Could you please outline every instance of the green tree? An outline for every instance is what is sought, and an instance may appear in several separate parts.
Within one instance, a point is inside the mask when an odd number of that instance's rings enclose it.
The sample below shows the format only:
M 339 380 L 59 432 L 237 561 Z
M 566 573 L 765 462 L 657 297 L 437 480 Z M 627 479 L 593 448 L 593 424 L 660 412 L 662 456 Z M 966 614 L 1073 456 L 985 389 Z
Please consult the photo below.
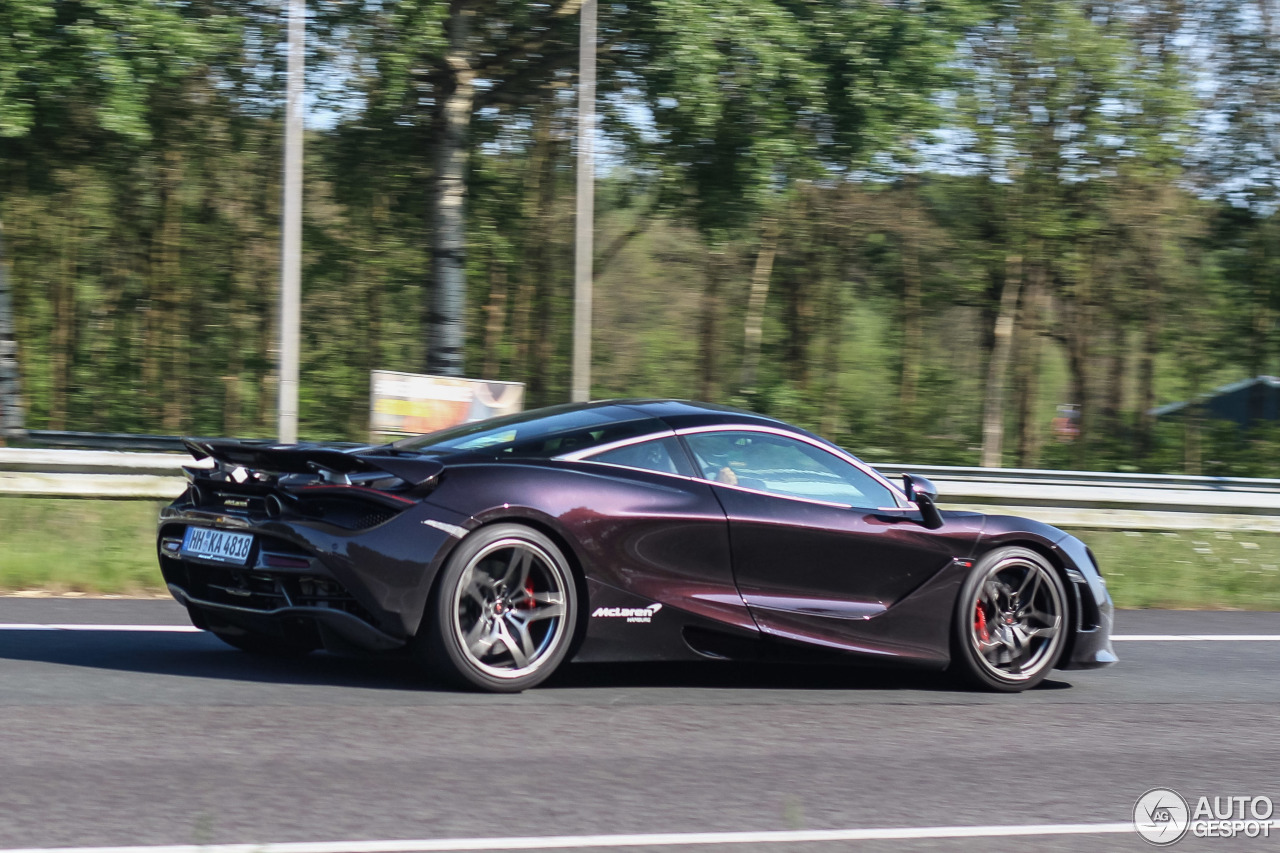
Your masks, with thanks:
M 106 135 L 140 142 L 149 138 L 150 93 L 158 82 L 188 73 L 208 46 L 194 20 L 205 15 L 202 9 L 169 3 L 136 3 L 125 0 L 84 0 L 52 4 L 35 0 L 5 0 L 0 11 L 0 107 L 0 201 L 16 179 L 29 180 L 28 172 L 47 172 L 53 163 L 81 156 Z M 0 244 L 0 410 L 7 433 L 22 429 L 23 409 L 18 387 L 18 348 L 14 336 L 6 258 Z

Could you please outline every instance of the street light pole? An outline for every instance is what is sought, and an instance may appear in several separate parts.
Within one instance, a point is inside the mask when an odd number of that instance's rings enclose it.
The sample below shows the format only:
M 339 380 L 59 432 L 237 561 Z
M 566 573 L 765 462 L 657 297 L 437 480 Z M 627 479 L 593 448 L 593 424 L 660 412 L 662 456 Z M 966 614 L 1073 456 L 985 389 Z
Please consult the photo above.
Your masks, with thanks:
M 305 67 L 305 0 L 288 0 L 288 51 L 284 159 L 281 264 L 280 345 L 278 384 L 278 441 L 284 444 L 297 443 L 298 411 L 300 296 L 301 215 L 302 193 L 303 95 Z
M 589 401 L 591 384 L 591 352 L 594 192 L 594 152 L 596 68 L 597 0 L 584 0 L 580 15 L 580 59 L 579 68 L 575 261 L 575 299 L 572 370 L 572 401 Z

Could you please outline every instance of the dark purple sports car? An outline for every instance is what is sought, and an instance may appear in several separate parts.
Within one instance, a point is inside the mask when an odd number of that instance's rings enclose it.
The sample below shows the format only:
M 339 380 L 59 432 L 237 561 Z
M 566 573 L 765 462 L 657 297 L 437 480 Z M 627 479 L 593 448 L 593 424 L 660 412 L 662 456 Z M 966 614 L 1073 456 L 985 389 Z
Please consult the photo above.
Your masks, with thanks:
M 163 576 L 196 625 L 247 651 L 299 655 L 317 648 L 383 650 L 407 647 L 431 671 L 458 684 L 495 691 L 519 691 L 542 682 L 566 660 L 792 659 L 833 662 L 877 661 L 953 669 L 978 687 L 1015 692 L 1036 685 L 1054 668 L 1079 669 L 1111 665 L 1112 603 L 1090 550 L 1071 534 L 1029 519 L 937 510 L 935 488 L 924 478 L 907 475 L 901 489 L 838 447 L 804 430 L 752 413 L 706 404 L 660 400 L 620 400 L 547 408 L 373 447 L 281 446 L 262 441 L 188 440 L 196 459 L 213 457 L 214 468 L 189 468 L 190 488 L 160 514 L 158 550 Z

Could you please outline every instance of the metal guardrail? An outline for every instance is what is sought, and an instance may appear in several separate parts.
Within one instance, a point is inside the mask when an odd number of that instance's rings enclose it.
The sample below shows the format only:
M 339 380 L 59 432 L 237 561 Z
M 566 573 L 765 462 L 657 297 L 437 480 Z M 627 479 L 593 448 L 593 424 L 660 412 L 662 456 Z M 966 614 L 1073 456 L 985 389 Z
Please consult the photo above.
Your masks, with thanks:
M 1212 529 L 1280 532 L 1280 480 L 1065 471 L 888 465 L 875 466 L 889 478 L 909 471 L 929 477 L 939 488 L 943 508 L 1022 515 L 1060 526 L 1144 530 Z M 65 497 L 173 499 L 186 487 L 180 466 L 198 464 L 184 453 L 28 448 L 0 448 L 0 494 Z
M 0 494 L 59 497 L 172 499 L 182 492 L 186 483 L 181 466 L 198 464 L 186 453 L 139 453 L 112 451 L 12 448 L 0 448 Z
M 133 434 L 120 434 L 35 430 L 28 430 L 24 436 L 24 442 L 44 447 L 90 449 L 121 451 L 161 451 L 184 452 L 181 436 Z
M 930 466 L 877 465 L 882 473 L 893 478 L 909 471 L 929 477 L 939 487 L 941 504 L 946 508 L 1017 514 L 1065 527 L 1110 528 L 1137 530 L 1188 530 L 1193 529 L 1246 530 L 1280 532 L 1280 479 L 1262 479 L 1021 469 L 995 469 Z

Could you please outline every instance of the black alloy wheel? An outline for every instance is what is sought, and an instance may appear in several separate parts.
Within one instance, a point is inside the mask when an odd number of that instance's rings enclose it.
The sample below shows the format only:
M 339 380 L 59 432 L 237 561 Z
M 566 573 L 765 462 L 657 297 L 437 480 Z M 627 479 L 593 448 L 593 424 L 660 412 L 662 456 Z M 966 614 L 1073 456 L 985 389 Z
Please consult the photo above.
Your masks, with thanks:
M 1067 600 L 1064 585 L 1056 569 L 1039 553 L 1023 547 L 1006 547 L 990 553 L 977 564 L 961 589 L 955 619 L 953 667 L 974 686 L 1001 692 L 1019 692 L 1035 686 L 1045 679 L 1060 658 L 1067 635 Z

